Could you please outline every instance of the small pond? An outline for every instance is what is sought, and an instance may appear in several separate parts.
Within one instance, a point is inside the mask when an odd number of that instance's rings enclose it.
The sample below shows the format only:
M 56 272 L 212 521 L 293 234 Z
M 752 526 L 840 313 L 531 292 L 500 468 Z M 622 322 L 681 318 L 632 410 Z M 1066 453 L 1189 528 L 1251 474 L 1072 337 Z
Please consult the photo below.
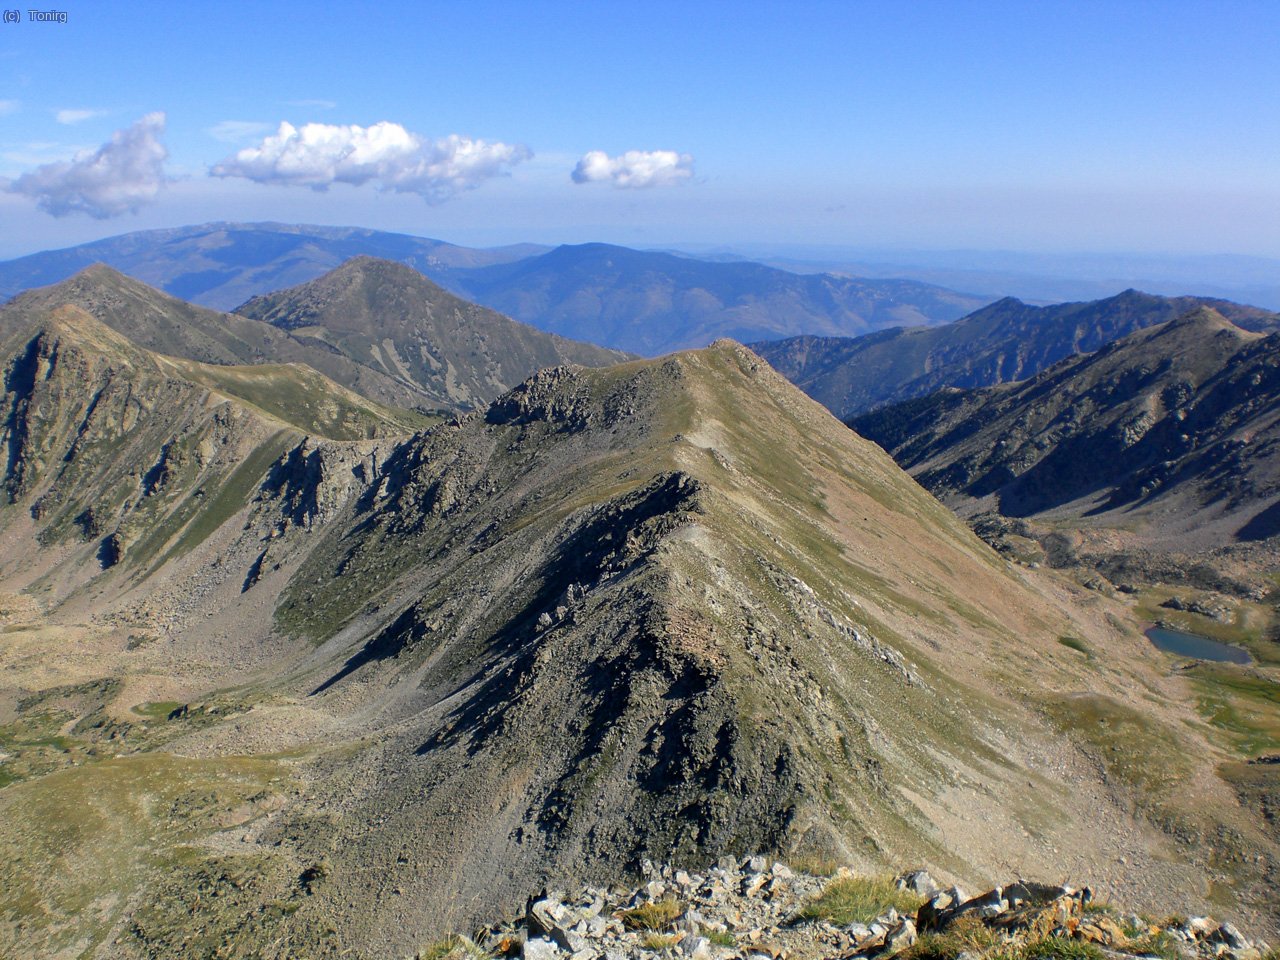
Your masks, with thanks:
M 1147 638 L 1160 650 L 1183 657 L 1240 664 L 1248 664 L 1254 662 L 1249 653 L 1241 647 L 1227 644 L 1194 634 L 1190 633 L 1153 626 L 1145 631 Z

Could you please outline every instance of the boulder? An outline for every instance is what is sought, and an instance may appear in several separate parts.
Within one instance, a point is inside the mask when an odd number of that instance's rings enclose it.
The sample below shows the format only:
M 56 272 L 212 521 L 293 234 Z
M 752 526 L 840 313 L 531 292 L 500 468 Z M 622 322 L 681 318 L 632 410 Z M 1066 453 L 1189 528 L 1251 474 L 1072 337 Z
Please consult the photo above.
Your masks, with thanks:
M 895 954 L 914 944 L 917 939 L 917 930 L 913 921 L 908 918 L 904 918 L 891 930 L 884 937 L 884 947 L 886 952 Z
M 899 889 L 911 891 L 921 896 L 930 897 L 940 889 L 928 872 L 923 870 L 917 870 L 902 874 L 896 878 L 896 884 Z
M 542 937 L 534 937 L 524 943 L 521 954 L 522 960 L 558 960 L 563 956 L 560 949 L 552 940 Z

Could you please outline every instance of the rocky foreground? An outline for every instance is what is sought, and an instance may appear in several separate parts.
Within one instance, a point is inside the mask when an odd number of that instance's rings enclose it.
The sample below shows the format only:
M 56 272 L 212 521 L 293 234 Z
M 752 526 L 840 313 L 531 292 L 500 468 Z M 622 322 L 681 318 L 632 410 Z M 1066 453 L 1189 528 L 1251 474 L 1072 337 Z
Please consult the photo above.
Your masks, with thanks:
M 727 858 L 703 874 L 644 863 L 645 882 L 636 889 L 583 887 L 571 893 L 545 890 L 529 900 L 524 917 L 486 927 L 471 938 L 456 935 L 417 952 L 413 960 L 455 960 L 506 957 L 540 960 L 615 960 L 661 956 L 699 960 L 813 960 L 817 958 L 899 958 L 903 960 L 1102 960 L 1127 957 L 1216 958 L 1223 960 L 1276 960 L 1280 953 L 1261 940 L 1249 940 L 1234 925 L 1204 917 L 1153 918 L 1129 914 L 1092 899 L 1091 890 L 1017 880 L 971 897 L 958 887 L 941 889 L 924 870 L 876 878 L 856 876 L 846 869 L 805 871 L 757 855 L 738 862 Z

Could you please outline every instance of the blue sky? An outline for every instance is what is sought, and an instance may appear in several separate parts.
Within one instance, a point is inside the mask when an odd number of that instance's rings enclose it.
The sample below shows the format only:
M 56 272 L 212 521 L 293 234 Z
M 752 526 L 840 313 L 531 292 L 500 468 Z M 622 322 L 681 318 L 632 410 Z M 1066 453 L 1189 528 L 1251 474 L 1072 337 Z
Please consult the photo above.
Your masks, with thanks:
M 195 3 L 68 0 L 65 22 L 0 25 L 0 257 L 133 230 L 222 219 L 354 224 L 477 244 L 602 240 L 632 244 L 793 244 L 895 248 L 1280 254 L 1280 4 L 1272 2 L 774 3 L 553 2 Z

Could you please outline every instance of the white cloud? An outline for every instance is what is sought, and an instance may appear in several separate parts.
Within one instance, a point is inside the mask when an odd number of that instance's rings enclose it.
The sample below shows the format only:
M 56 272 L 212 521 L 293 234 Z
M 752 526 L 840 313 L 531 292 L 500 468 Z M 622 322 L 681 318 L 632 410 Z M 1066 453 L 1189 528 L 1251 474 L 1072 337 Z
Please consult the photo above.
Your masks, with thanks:
M 21 107 L 21 101 L 10 99 L 4 99 L 0 101 L 0 116 L 7 115 L 19 111 Z
M 128 128 L 114 133 L 111 140 L 92 152 L 83 151 L 70 160 L 45 164 L 7 184 L 8 191 L 36 199 L 39 208 L 56 217 L 80 212 L 101 220 L 136 211 L 155 198 L 166 179 L 163 168 L 168 152 L 159 139 L 165 129 L 165 114 L 157 112 L 145 116 Z
M 689 154 L 680 154 L 668 150 L 646 151 L 633 150 L 612 158 L 603 151 L 589 151 L 578 162 L 571 175 L 574 183 L 609 182 L 619 188 L 645 188 L 659 186 L 673 186 L 690 180 L 693 175 L 693 157 Z
M 252 121 L 223 120 L 207 130 L 208 134 L 221 142 L 234 143 L 264 136 L 271 129 L 270 124 Z
M 533 156 L 527 147 L 452 136 L 434 140 L 409 132 L 401 125 L 384 121 L 365 127 L 350 125 L 307 124 L 300 128 L 283 121 L 275 134 L 266 138 L 257 146 L 244 149 L 214 166 L 210 174 L 220 177 L 242 177 L 264 184 L 305 185 L 322 192 L 335 183 L 358 185 L 373 183 L 385 191 L 418 194 L 431 203 L 439 203 L 492 177 L 503 175 L 512 166 Z
M 82 122 L 89 119 L 105 115 L 106 111 L 90 109 L 62 109 L 55 112 L 55 118 L 59 124 L 70 125 Z

